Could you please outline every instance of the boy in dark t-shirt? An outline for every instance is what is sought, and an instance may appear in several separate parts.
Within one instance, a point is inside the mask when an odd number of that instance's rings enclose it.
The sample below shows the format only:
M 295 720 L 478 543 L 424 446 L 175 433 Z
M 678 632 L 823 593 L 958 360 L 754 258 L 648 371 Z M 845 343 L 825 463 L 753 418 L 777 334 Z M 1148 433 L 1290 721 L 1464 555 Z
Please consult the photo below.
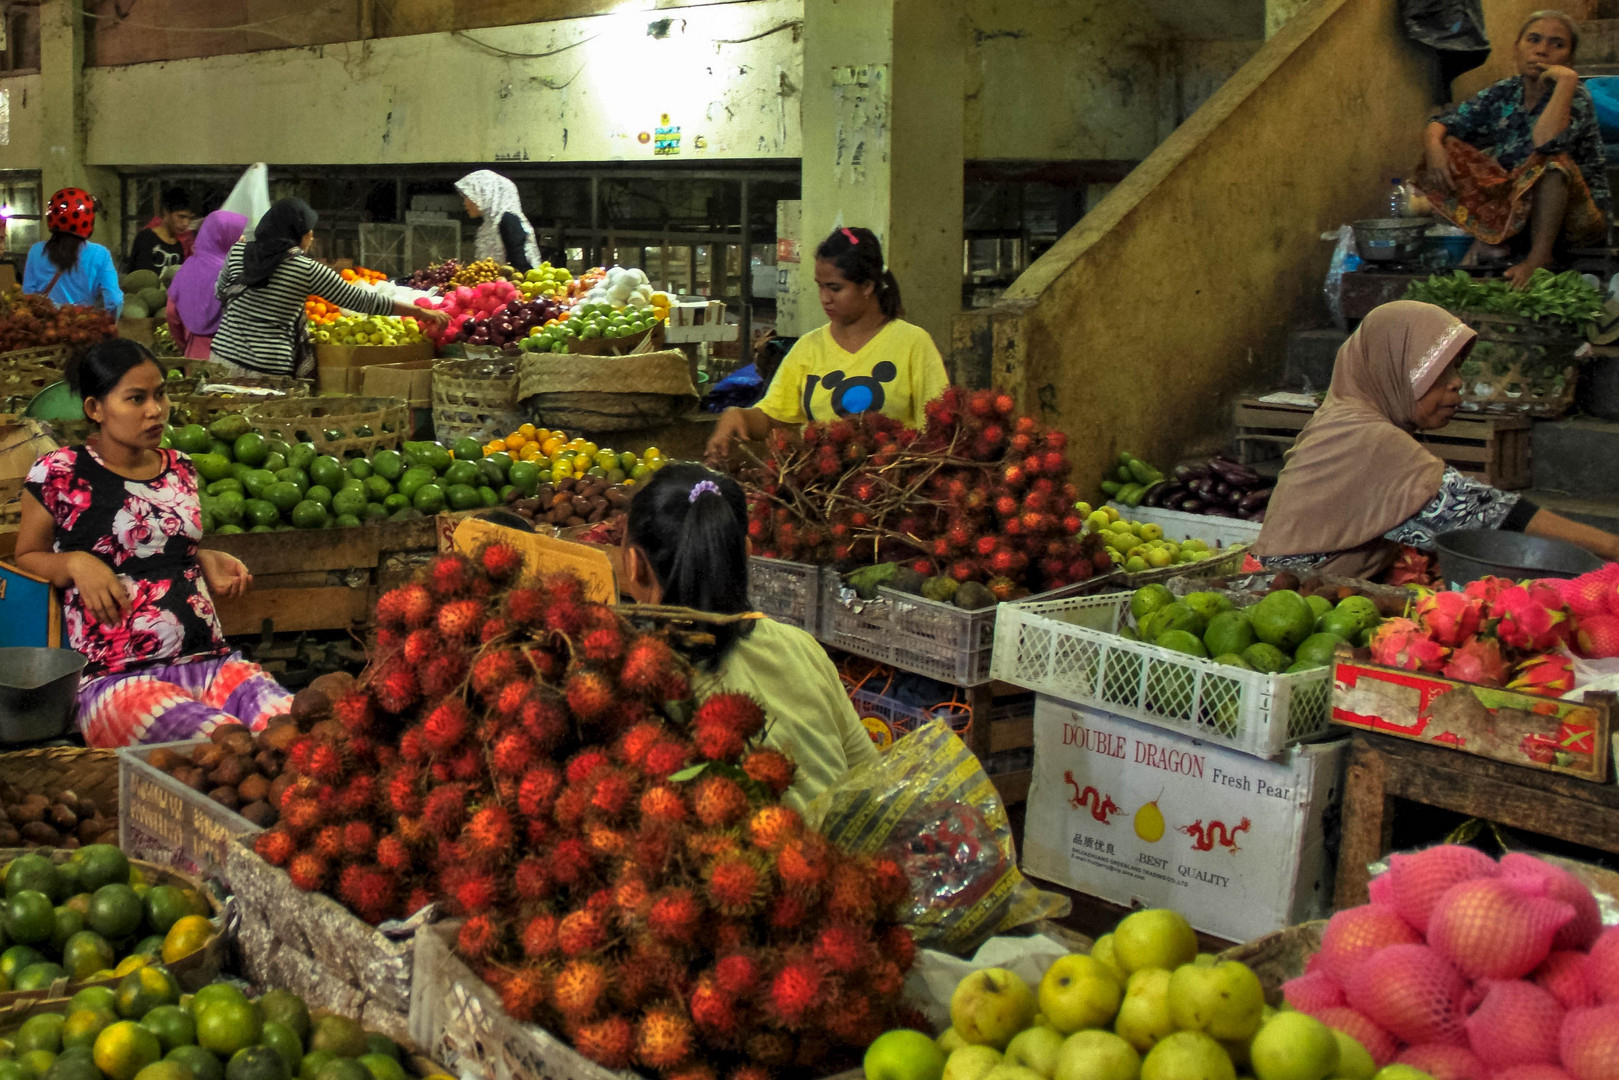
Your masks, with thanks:
M 173 187 L 165 190 L 161 197 L 161 213 L 157 222 L 136 234 L 125 271 L 145 269 L 160 273 L 169 265 L 178 266 L 186 256 L 181 237 L 189 231 L 193 217 L 188 196 L 183 188 Z

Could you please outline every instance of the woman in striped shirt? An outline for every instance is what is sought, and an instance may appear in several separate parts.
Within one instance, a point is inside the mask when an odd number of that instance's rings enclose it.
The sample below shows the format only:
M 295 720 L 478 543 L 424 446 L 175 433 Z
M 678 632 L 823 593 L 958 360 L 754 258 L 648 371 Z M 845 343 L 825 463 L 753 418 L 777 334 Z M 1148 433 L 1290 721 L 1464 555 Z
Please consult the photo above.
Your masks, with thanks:
M 213 341 L 210 359 L 245 373 L 291 376 L 308 375 L 313 363 L 303 357 L 307 351 L 305 302 L 311 294 L 346 309 L 370 315 L 395 315 L 445 324 L 448 320 L 444 313 L 393 301 L 371 289 L 343 280 L 335 271 L 307 256 L 318 215 L 305 201 L 291 197 L 278 202 L 261 218 L 252 238 L 233 246 L 216 288 L 225 310 Z

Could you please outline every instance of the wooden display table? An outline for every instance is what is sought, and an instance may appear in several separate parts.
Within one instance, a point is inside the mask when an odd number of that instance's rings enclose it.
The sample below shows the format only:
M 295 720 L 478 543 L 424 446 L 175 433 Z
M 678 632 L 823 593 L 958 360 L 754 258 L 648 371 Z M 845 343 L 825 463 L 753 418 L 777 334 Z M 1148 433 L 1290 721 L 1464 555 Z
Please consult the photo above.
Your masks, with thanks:
M 1441 808 L 1619 855 L 1619 785 L 1595 783 L 1383 735 L 1356 733 L 1351 740 L 1344 791 L 1342 836 L 1336 879 L 1335 906 L 1340 910 L 1368 902 L 1368 865 L 1389 852 L 1396 797 Z

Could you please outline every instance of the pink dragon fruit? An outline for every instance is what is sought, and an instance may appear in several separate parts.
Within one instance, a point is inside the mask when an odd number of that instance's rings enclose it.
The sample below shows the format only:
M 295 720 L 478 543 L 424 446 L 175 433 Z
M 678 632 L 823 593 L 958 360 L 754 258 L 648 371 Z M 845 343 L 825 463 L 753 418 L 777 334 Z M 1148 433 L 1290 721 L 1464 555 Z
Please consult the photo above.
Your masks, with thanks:
M 1483 618 L 1484 601 L 1453 591 L 1442 591 L 1429 594 L 1416 605 L 1415 612 L 1418 621 L 1434 641 L 1443 646 L 1456 647 L 1474 636 L 1478 631 Z
M 1580 618 L 1574 640 L 1575 647 L 1581 656 L 1594 659 L 1619 657 L 1619 615 L 1595 614 Z
M 1498 642 L 1487 638 L 1474 638 L 1455 650 L 1442 672 L 1447 678 L 1494 687 L 1505 686 L 1509 672 L 1509 666 L 1502 654 Z
M 1561 598 L 1553 589 L 1539 588 L 1533 591 L 1522 585 L 1502 590 L 1489 607 L 1489 617 L 1495 621 L 1494 633 L 1505 645 L 1527 651 L 1543 651 L 1551 648 L 1561 639 L 1567 614 L 1561 609 Z M 1555 610 L 1545 605 L 1548 600 L 1558 605 Z
M 1410 671 L 1425 671 L 1435 674 L 1442 669 L 1449 651 L 1429 637 L 1422 627 L 1409 619 L 1394 618 L 1383 621 L 1372 633 L 1369 642 L 1373 663 Z
M 1541 696 L 1558 697 L 1573 687 L 1572 660 L 1562 653 L 1548 653 L 1524 660 L 1514 670 L 1514 678 L 1507 684 L 1507 688 Z
M 1483 601 L 1487 604 L 1494 601 L 1501 592 L 1516 585 L 1513 581 L 1503 578 L 1490 576 L 1486 576 L 1468 583 L 1464 588 L 1463 593 L 1466 597 Z

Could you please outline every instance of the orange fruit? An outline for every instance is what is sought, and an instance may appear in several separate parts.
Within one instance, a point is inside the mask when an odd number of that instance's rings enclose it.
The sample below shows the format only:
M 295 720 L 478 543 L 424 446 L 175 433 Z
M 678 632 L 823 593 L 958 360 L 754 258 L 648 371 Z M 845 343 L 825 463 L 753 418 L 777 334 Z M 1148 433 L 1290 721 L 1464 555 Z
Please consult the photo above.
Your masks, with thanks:
M 172 963 L 204 947 L 213 934 L 213 926 L 207 918 L 199 915 L 187 915 L 175 921 L 164 938 L 162 956 L 164 963 Z
M 485 455 L 498 452 L 504 452 L 507 448 L 506 440 L 496 438 L 485 445 L 484 449 Z
M 519 434 L 528 439 L 536 438 L 537 432 L 536 426 L 531 423 L 525 423 L 518 426 L 518 430 Z
M 131 1080 L 144 1068 L 162 1058 L 161 1046 L 156 1036 L 132 1021 L 125 1020 L 108 1026 L 97 1036 L 92 1052 L 95 1065 L 111 1080 Z

